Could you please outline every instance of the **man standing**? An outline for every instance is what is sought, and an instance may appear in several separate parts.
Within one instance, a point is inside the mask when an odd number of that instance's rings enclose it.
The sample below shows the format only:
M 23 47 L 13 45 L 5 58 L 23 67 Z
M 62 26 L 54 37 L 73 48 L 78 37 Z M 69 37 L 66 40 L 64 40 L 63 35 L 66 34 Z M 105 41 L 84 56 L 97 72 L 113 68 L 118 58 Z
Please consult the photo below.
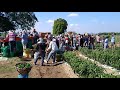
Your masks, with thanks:
M 39 34 L 38 33 L 34 28 L 31 34 L 33 35 L 33 39 L 34 43 L 32 44 L 36 44 L 37 42 L 38 37 L 39 39 Z
M 22 38 L 21 43 L 22 41 L 23 49 L 25 49 L 27 48 L 28 40 L 28 33 L 27 35 L 26 31 L 23 31 L 21 38 Z
M 16 34 L 11 30 L 11 32 L 10 30 L 7 36 L 6 35 L 6 40 L 8 37 L 9 41 L 10 51 L 10 53 L 14 53 L 16 48 L 14 47 L 16 47 L 16 43 L 15 38 L 16 38 Z
M 73 47 L 76 47 L 76 36 L 77 35 L 73 34 Z
M 115 39 L 114 34 L 112 34 L 111 41 L 111 47 L 114 48 L 115 48 Z
M 41 66 L 43 66 L 45 55 L 45 50 L 47 45 L 45 43 L 41 37 L 40 40 L 39 40 L 37 45 L 35 54 L 34 55 L 34 64 L 36 65 L 37 62 L 39 57 L 40 56 L 42 60 L 41 61 Z
M 94 45 L 95 39 L 93 35 L 90 35 L 89 38 L 89 49 L 94 49 Z
M 98 35 L 97 34 L 96 39 L 97 43 L 100 43 L 100 36 Z
M 107 47 L 108 49 L 108 35 L 105 39 L 104 44 L 104 51 Z
M 56 41 L 55 37 L 50 43 L 48 48 L 47 51 L 51 50 L 51 51 L 48 56 L 47 60 L 43 61 L 46 63 L 48 63 L 48 62 L 52 55 L 53 57 L 53 62 L 51 63 L 55 63 L 56 53 L 58 49 L 56 42 Z

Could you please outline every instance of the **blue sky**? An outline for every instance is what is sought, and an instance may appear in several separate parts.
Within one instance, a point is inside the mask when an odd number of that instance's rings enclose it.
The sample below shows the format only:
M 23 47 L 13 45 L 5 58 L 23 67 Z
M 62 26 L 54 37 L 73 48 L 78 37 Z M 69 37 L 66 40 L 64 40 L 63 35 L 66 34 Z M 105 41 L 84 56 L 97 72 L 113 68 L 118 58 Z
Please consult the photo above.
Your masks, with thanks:
M 54 20 L 59 19 L 57 18 L 62 18 L 66 20 L 67 20 L 68 24 L 67 32 L 68 31 L 74 31 L 78 33 L 83 33 L 87 32 L 90 33 L 107 32 L 120 32 L 120 12 L 35 12 L 36 17 L 38 18 L 39 22 L 36 23 L 35 27 L 38 32 L 51 32 L 52 30 Z

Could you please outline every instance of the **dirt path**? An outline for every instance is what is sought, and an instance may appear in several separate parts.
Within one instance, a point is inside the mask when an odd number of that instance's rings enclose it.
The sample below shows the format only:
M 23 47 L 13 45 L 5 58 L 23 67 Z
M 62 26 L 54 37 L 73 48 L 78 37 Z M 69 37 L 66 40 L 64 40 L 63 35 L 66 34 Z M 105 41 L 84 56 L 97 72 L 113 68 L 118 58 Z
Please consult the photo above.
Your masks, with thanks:
M 103 68 L 104 68 L 104 72 L 107 74 L 120 75 L 120 71 L 112 67 L 105 65 L 102 64 L 97 61 L 94 60 L 89 58 L 82 54 L 78 51 L 74 52 L 76 53 L 76 55 L 84 59 L 86 59 L 90 61 Z
M 43 66 L 39 66 L 40 61 L 39 61 L 37 66 L 33 66 L 33 67 L 30 73 L 30 77 L 33 78 L 77 78 L 79 77 L 75 74 L 74 73 L 70 66 L 67 64 L 65 63 L 67 62 L 61 61 L 63 62 L 59 62 L 53 65 L 47 64 L 49 65 Z
M 57 64 L 51 65 L 49 64 L 45 66 L 40 66 L 39 63 L 40 63 L 40 59 L 37 63 L 38 65 L 33 65 L 33 60 L 29 61 L 25 61 L 30 63 L 34 66 L 33 67 L 30 73 L 29 74 L 29 78 L 77 78 L 79 77 L 75 74 L 74 73 L 70 66 L 65 62 L 64 61 L 60 62 L 55 63 Z M 17 78 L 18 73 L 15 68 L 15 64 L 21 61 L 17 59 L 19 59 L 20 58 L 15 58 L 13 59 L 12 57 L 12 60 L 2 61 L 0 61 L 0 78 Z

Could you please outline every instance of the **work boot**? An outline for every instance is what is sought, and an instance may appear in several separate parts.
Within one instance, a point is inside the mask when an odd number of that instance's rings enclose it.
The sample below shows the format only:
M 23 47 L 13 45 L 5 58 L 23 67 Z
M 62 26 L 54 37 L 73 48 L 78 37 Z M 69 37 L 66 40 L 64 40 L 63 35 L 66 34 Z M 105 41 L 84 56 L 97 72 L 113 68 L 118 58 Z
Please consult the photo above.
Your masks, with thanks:
M 34 61 L 34 65 L 38 65 L 35 63 Z

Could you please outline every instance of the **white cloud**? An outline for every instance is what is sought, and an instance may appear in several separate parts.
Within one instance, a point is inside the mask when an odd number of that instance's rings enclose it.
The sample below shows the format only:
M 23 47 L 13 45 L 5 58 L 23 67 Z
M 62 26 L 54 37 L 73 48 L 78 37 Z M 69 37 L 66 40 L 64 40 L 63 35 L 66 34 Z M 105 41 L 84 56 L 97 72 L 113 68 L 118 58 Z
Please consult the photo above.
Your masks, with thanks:
M 79 15 L 75 13 L 72 13 L 67 16 L 70 17 L 79 16 Z
M 73 26 L 75 24 L 70 24 L 70 26 Z
M 67 31 L 73 31 L 79 33 L 80 29 L 80 25 L 78 24 L 71 24 L 67 27 Z
M 48 20 L 47 23 L 54 23 L 54 20 Z
M 50 24 L 51 28 L 53 26 L 54 22 L 54 20 L 52 20 L 48 19 L 50 20 L 45 21 Z
M 77 26 L 79 25 L 77 24 L 70 24 L 70 27 Z

